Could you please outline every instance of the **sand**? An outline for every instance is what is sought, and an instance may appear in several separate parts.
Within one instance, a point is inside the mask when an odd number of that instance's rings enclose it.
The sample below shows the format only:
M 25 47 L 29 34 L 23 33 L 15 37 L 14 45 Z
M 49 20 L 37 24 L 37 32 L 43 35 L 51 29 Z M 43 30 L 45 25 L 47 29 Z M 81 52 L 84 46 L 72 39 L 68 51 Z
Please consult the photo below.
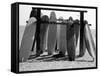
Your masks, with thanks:
M 75 61 L 68 61 L 67 59 L 63 60 L 65 59 L 56 60 L 52 58 L 51 60 L 47 58 L 45 62 L 45 57 L 41 57 L 44 55 L 46 55 L 46 53 L 42 54 L 42 56 L 38 58 L 29 60 L 27 62 L 19 63 L 19 71 L 31 71 L 40 70 L 44 70 L 59 69 L 63 69 L 78 68 L 85 68 L 92 67 L 96 67 L 96 61 L 92 61 L 92 59 L 89 55 L 87 51 L 86 52 L 84 56 L 79 58 L 75 58 Z M 24 30 L 25 27 L 23 26 L 22 25 L 19 31 L 19 40 L 20 42 L 18 43 L 21 43 L 21 41 Z M 95 41 L 95 34 L 94 30 L 92 30 L 92 34 Z M 78 52 L 78 49 L 76 53 L 78 54 L 79 50 Z M 40 58 L 40 59 L 40 60 L 36 60 L 38 59 Z M 44 62 L 43 59 L 41 59 L 42 58 L 44 58 Z M 20 47 L 20 44 L 19 45 Z

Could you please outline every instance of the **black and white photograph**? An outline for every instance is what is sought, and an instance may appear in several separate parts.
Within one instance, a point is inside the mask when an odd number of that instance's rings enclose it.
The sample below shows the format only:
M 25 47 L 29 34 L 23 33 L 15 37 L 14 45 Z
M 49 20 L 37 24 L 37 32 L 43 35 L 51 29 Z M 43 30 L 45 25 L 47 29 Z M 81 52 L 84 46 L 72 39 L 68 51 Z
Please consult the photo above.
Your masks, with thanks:
M 24 4 L 19 4 L 19 14 L 18 21 L 19 19 L 18 30 L 18 50 L 18 67 L 19 72 L 38 71 L 52 70 L 56 70 L 67 69 L 65 70 L 71 69 L 75 69 L 96 68 L 97 66 L 97 50 L 96 43 L 97 45 L 96 38 L 97 40 L 96 30 L 97 26 L 96 19 L 97 21 L 96 14 L 96 7 L 91 8 L 87 7 L 88 8 L 84 7 L 78 6 L 80 7 L 68 6 L 68 8 L 66 4 L 66 7 L 60 6 L 44 5 Z

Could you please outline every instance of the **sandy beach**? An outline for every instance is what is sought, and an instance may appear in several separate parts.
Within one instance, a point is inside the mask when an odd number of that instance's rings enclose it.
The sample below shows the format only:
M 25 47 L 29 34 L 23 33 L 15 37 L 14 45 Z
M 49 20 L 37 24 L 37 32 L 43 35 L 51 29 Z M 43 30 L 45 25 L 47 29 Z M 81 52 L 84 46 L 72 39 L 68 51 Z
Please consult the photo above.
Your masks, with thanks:
M 75 58 L 75 61 L 68 61 L 67 56 L 66 58 L 58 59 L 58 60 L 51 57 L 51 61 L 50 58 L 44 59 L 42 58 L 46 58 L 42 56 L 47 54 L 44 52 L 40 57 L 33 59 L 26 61 L 28 62 L 19 63 L 19 71 L 28 71 L 43 70 L 58 69 L 63 69 L 78 68 L 85 68 L 92 67 L 96 67 L 96 61 L 91 61 L 93 60 L 89 55 L 87 51 L 86 52 L 84 56 L 79 58 Z M 19 47 L 21 43 L 21 41 L 25 27 L 24 26 L 20 26 L 19 33 Z M 96 31 L 92 30 L 92 34 L 95 42 L 95 32 Z M 77 50 L 76 55 L 78 54 L 79 50 Z

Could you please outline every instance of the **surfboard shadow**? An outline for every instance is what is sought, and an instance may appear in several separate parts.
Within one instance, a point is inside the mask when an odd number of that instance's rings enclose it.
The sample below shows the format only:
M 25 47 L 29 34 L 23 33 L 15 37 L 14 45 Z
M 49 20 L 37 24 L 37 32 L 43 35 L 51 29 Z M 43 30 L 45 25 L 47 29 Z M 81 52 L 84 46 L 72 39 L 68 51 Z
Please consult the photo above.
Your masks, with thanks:
M 47 59 L 42 60 L 46 62 L 53 61 L 64 61 L 68 60 L 68 56 L 64 56 L 66 57 L 62 57 L 56 58 L 58 57 L 52 57 L 48 59 Z
M 45 57 L 37 58 L 37 60 L 49 59 L 53 57 L 51 56 L 43 56 Z

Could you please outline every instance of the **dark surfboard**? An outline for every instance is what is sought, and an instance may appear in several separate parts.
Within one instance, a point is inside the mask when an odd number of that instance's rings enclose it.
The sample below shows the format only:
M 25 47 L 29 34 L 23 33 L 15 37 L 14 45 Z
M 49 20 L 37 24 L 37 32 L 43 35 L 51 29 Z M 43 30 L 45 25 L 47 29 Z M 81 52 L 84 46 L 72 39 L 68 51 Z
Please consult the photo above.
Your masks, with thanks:
M 73 20 L 71 19 L 69 19 L 67 25 L 66 30 L 67 28 L 66 32 L 67 36 L 67 49 L 69 61 L 74 61 L 75 59 L 75 50 L 76 48 L 75 43 L 76 45 L 75 40 L 75 35 L 74 28 L 75 26 L 73 24 Z

